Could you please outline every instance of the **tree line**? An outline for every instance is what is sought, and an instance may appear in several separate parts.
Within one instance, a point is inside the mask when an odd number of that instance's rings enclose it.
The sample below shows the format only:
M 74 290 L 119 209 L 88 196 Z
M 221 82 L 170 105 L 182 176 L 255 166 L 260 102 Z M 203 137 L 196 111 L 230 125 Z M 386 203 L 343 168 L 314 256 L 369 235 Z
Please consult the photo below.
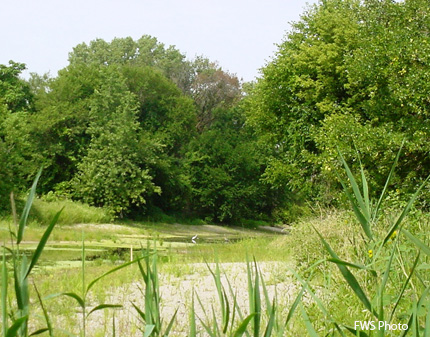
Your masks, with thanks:
M 341 204 L 338 151 L 342 153 L 352 168 L 362 164 L 371 178 L 372 189 L 376 192 L 381 189 L 395 156 L 403 142 L 404 148 L 394 179 L 397 189 L 390 197 L 395 201 L 398 191 L 410 192 L 429 174 L 430 126 L 430 70 L 430 4 L 425 0 L 406 0 L 399 2 L 388 0 L 324 0 L 308 8 L 285 36 L 272 60 L 262 68 L 261 75 L 255 82 L 243 83 L 236 76 L 203 56 L 190 61 L 174 46 L 167 47 L 152 36 L 143 36 L 139 39 L 117 38 L 109 42 L 99 39 L 76 46 L 69 55 L 69 64 L 55 76 L 32 74 L 28 81 L 19 77 L 26 65 L 12 61 L 0 68 L 0 208 L 7 209 L 10 191 L 24 192 L 40 166 L 44 167 L 40 188 L 41 193 L 70 198 L 109 209 L 116 215 L 134 217 L 158 211 L 199 217 L 218 222 L 233 222 L 243 219 L 288 220 L 317 202 L 325 206 Z M 421 207 L 428 207 L 428 188 L 421 201 Z

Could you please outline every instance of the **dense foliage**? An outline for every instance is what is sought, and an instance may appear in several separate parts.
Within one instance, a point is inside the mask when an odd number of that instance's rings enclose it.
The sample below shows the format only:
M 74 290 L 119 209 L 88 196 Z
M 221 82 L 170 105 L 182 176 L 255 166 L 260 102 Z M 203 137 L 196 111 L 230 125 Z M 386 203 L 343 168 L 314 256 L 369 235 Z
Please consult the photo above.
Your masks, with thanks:
M 357 152 L 370 177 L 369 183 L 376 194 L 381 190 L 396 152 L 405 141 L 397 172 L 392 181 L 406 192 L 414 190 L 426 177 L 430 163 L 430 99 L 428 94 L 430 82 L 430 3 L 425 0 L 407 0 L 399 2 L 388 0 L 326 0 L 309 7 L 285 38 L 271 62 L 266 65 L 256 83 L 242 84 L 237 77 L 203 56 L 189 61 L 176 47 L 166 47 L 153 37 L 144 36 L 136 41 L 130 38 L 118 38 L 108 42 L 100 39 L 75 46 L 69 57 L 69 65 L 52 78 L 35 74 L 27 81 L 19 77 L 25 65 L 13 62 L 0 68 L 0 207 L 6 207 L 10 190 L 23 191 L 40 166 L 45 166 L 40 190 L 108 208 L 118 215 L 139 216 L 152 212 L 172 212 L 224 222 L 249 218 L 289 220 L 295 207 L 307 201 L 317 201 L 327 204 L 338 203 L 340 189 L 337 173 L 340 167 L 338 150 L 343 153 L 347 162 L 353 166 L 358 164 Z M 425 196 L 420 205 L 428 207 Z
M 429 34 L 430 30 L 429 1 L 407 0 L 399 2 L 388 0 L 333 0 L 323 1 L 309 9 L 286 37 L 273 60 L 263 70 L 263 74 L 250 98 L 248 118 L 268 150 L 268 167 L 263 177 L 275 185 L 283 185 L 305 198 L 315 198 L 329 203 L 335 196 L 339 160 L 338 149 L 344 154 L 350 164 L 358 164 L 356 148 L 360 151 L 361 161 L 369 172 L 376 192 L 381 189 L 396 152 L 405 138 L 405 151 L 398 169 L 397 183 L 407 191 L 413 190 L 428 174 L 430 143 L 429 94 Z

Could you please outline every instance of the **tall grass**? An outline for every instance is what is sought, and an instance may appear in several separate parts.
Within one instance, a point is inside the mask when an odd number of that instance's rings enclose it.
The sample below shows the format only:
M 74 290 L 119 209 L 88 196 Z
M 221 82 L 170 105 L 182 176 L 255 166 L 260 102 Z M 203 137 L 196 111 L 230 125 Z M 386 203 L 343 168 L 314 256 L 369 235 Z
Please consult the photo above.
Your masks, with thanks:
M 33 202 L 32 215 L 36 220 L 38 222 L 42 224 L 47 223 L 55 214 L 58 209 L 64 209 L 58 223 L 59 225 L 88 224 L 110 223 L 113 219 L 113 215 L 108 210 L 87 205 L 77 201 L 65 200 L 60 200 L 46 201 L 43 199 L 35 198 Z
M 11 239 L 11 245 L 12 249 L 3 246 L 2 273 L 2 291 L 1 300 L 3 331 L 3 336 L 11 337 L 16 336 L 24 337 L 28 336 L 28 322 L 30 314 L 30 300 L 29 277 L 38 260 L 61 213 L 61 210 L 55 215 L 46 229 L 35 250 L 30 260 L 20 251 L 20 244 L 23 239 L 24 233 L 27 223 L 29 213 L 35 196 L 37 183 L 40 177 L 42 171 L 39 170 L 31 189 L 26 203 L 23 210 L 18 226 L 9 228 L 9 232 Z M 8 292 L 8 284 L 9 270 L 6 260 L 6 250 L 11 255 L 15 301 L 14 305 L 9 303 Z M 48 331 L 52 336 L 52 329 L 49 323 L 49 318 L 46 316 L 47 327 L 34 332 L 30 335 L 36 335 Z M 10 311 L 10 307 L 15 308 Z M 14 215 L 16 210 L 13 210 Z M 40 299 L 41 306 L 43 305 Z
M 57 212 L 47 227 L 38 244 L 29 262 L 26 255 L 20 251 L 20 244 L 23 240 L 28 218 L 36 193 L 36 189 L 42 170 L 39 170 L 30 191 L 19 222 L 16 227 L 9 227 L 10 241 L 10 249 L 3 244 L 2 264 L 1 273 L 1 296 L 2 336 L 7 337 L 12 337 L 16 336 L 23 337 L 32 336 L 47 332 L 52 336 L 54 328 L 52 326 L 41 297 L 35 285 L 35 290 L 46 321 L 47 327 L 35 331 L 29 334 L 28 329 L 28 323 L 30 316 L 30 298 L 29 277 L 31 272 L 36 265 L 55 226 L 63 209 Z M 87 311 L 88 303 L 87 299 L 89 292 L 96 283 L 107 276 L 132 264 L 140 261 L 144 256 L 139 257 L 135 260 L 125 263 L 110 270 L 86 284 L 85 275 L 85 242 L 83 238 L 82 243 L 82 293 L 78 294 L 74 292 L 64 292 L 60 294 L 55 294 L 48 297 L 51 298 L 61 295 L 67 296 L 75 299 L 82 310 L 82 323 L 81 336 L 86 337 L 86 323 L 88 316 L 97 311 L 108 308 L 117 308 L 122 306 L 115 304 L 100 304 Z M 15 303 L 11 303 L 8 296 L 9 278 L 9 267 L 6 258 L 6 251 L 10 254 L 11 258 Z M 16 214 L 14 207 L 14 203 L 12 202 L 13 213 Z
M 404 242 L 402 234 L 419 250 L 430 257 L 430 248 L 423 242 L 404 228 L 404 221 L 420 191 L 429 180 L 430 175 L 411 197 L 409 201 L 396 219 L 384 228 L 379 221 L 385 192 L 388 187 L 400 154 L 399 150 L 380 196 L 376 202 L 370 199 L 369 187 L 363 166 L 360 171 L 361 181 L 361 188 L 341 154 L 340 157 L 346 172 L 351 190 L 344 181 L 342 183 L 357 220 L 360 224 L 363 232 L 362 240 L 367 249 L 368 258 L 364 263 L 347 261 L 341 258 L 319 232 L 315 229 L 322 244 L 329 256 L 328 261 L 336 265 L 349 289 L 367 313 L 361 317 L 356 317 L 357 321 L 365 319 L 376 322 L 385 322 L 386 324 L 374 330 L 365 330 L 356 324 L 352 325 L 330 318 L 334 331 L 343 336 L 347 332 L 355 336 L 382 336 L 391 335 L 391 326 L 401 303 L 406 310 L 406 320 L 400 335 L 405 336 L 410 332 L 414 336 L 430 336 L 430 300 L 428 296 L 430 286 L 420 275 L 417 271 L 417 266 L 420 260 L 420 253 L 414 253 Z M 318 335 L 304 309 L 302 315 L 305 321 L 308 334 L 313 337 Z M 369 286 L 365 287 L 360 281 L 367 280 Z M 326 309 L 319 304 L 320 309 L 327 315 Z M 356 276 L 364 273 L 366 277 Z M 422 310 L 426 310 L 427 314 L 423 315 Z M 412 285 L 413 279 L 417 281 Z M 414 261 L 411 265 L 409 261 Z
M 309 256 L 309 251 L 300 253 L 307 258 L 300 261 L 299 269 L 290 269 L 290 278 L 298 287 L 294 299 L 282 307 L 277 292 L 269 296 L 268 286 L 255 259 L 246 261 L 246 293 L 245 306 L 243 300 L 218 261 L 213 265 L 206 265 L 212 279 L 216 302 L 210 306 L 201 299 L 197 291 L 193 291 L 189 311 L 188 336 L 234 337 L 305 336 L 340 336 L 381 337 L 393 335 L 390 326 L 400 323 L 408 328 L 396 331 L 394 335 L 420 337 L 430 337 L 430 282 L 427 274 L 430 258 L 429 236 L 417 234 L 405 221 L 419 193 L 430 177 L 420 186 L 397 216 L 392 219 L 385 214 L 383 202 L 400 155 L 399 150 L 380 196 L 373 201 L 364 168 L 360 168 L 360 178 L 356 179 L 343 157 L 339 154 L 346 173 L 347 181 L 341 181 L 347 196 L 360 234 L 353 235 L 342 250 L 333 244 L 333 238 L 313 226 L 314 237 L 319 243 L 312 242 L 312 253 L 324 252 L 323 258 Z M 1 334 L 5 337 L 38 335 L 44 333 L 54 337 L 58 329 L 46 310 L 46 300 L 53 301 L 60 296 L 73 299 L 79 309 L 80 336 L 89 336 L 88 318 L 96 311 L 119 308 L 124 304 L 101 303 L 95 305 L 89 301 L 91 291 L 98 282 L 132 264 L 137 264 L 142 283 L 143 308 L 133 301 L 132 306 L 140 319 L 139 327 L 143 336 L 174 336 L 178 309 L 168 318 L 162 312 L 163 303 L 160 288 L 158 261 L 156 251 L 149 246 L 140 257 L 111 269 L 90 281 L 87 281 L 85 241 L 82 237 L 81 263 L 81 291 L 64 291 L 44 298 L 34 286 L 36 302 L 30 301 L 29 277 L 38 261 L 62 211 L 55 213 L 30 259 L 20 249 L 31 208 L 35 197 L 40 171 L 36 177 L 17 225 L 9 227 L 10 241 L 9 247 L 3 244 L 1 271 Z M 45 327 L 29 333 L 29 320 L 36 304 L 43 316 Z M 356 321 L 384 322 L 384 327 L 374 330 L 357 325 Z M 297 242 L 298 237 L 289 237 L 290 242 L 295 244 L 289 251 L 300 248 L 307 242 Z M 109 327 L 115 336 L 118 321 L 115 317 Z M 327 293 L 334 297 L 328 300 Z

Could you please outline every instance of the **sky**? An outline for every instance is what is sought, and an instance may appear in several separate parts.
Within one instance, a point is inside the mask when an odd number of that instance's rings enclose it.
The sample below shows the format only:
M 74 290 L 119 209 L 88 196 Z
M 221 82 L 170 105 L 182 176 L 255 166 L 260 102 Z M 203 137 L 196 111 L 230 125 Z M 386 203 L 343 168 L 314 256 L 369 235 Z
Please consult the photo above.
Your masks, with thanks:
M 201 54 L 213 61 L 218 61 L 222 68 L 249 82 L 259 76 L 259 71 L 273 56 L 279 43 L 290 29 L 290 23 L 299 20 L 308 3 L 314 4 L 317 0 L 196 0 L 36 0 L 0 0 L 0 64 L 8 64 L 9 60 L 26 64 L 28 69 L 22 76 L 27 77 L 31 71 L 42 74 L 48 72 L 55 77 L 58 71 L 68 65 L 68 55 L 76 45 L 99 38 L 109 41 L 116 37 L 131 37 L 136 40 L 143 35 L 152 35 L 167 46 L 174 45 L 190 59 Z

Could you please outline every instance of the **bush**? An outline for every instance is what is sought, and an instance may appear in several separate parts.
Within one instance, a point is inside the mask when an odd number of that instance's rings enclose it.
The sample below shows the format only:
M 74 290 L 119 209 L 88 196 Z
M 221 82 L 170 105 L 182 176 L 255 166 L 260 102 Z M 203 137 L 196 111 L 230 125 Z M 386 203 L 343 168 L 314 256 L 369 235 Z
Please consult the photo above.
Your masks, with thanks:
M 40 223 L 45 224 L 49 223 L 57 212 L 64 207 L 64 209 L 59 219 L 58 224 L 66 225 L 70 225 L 82 223 L 107 223 L 113 221 L 113 214 L 106 209 L 94 207 L 80 202 L 68 200 L 47 201 L 42 199 L 34 199 L 33 206 L 30 214 Z

